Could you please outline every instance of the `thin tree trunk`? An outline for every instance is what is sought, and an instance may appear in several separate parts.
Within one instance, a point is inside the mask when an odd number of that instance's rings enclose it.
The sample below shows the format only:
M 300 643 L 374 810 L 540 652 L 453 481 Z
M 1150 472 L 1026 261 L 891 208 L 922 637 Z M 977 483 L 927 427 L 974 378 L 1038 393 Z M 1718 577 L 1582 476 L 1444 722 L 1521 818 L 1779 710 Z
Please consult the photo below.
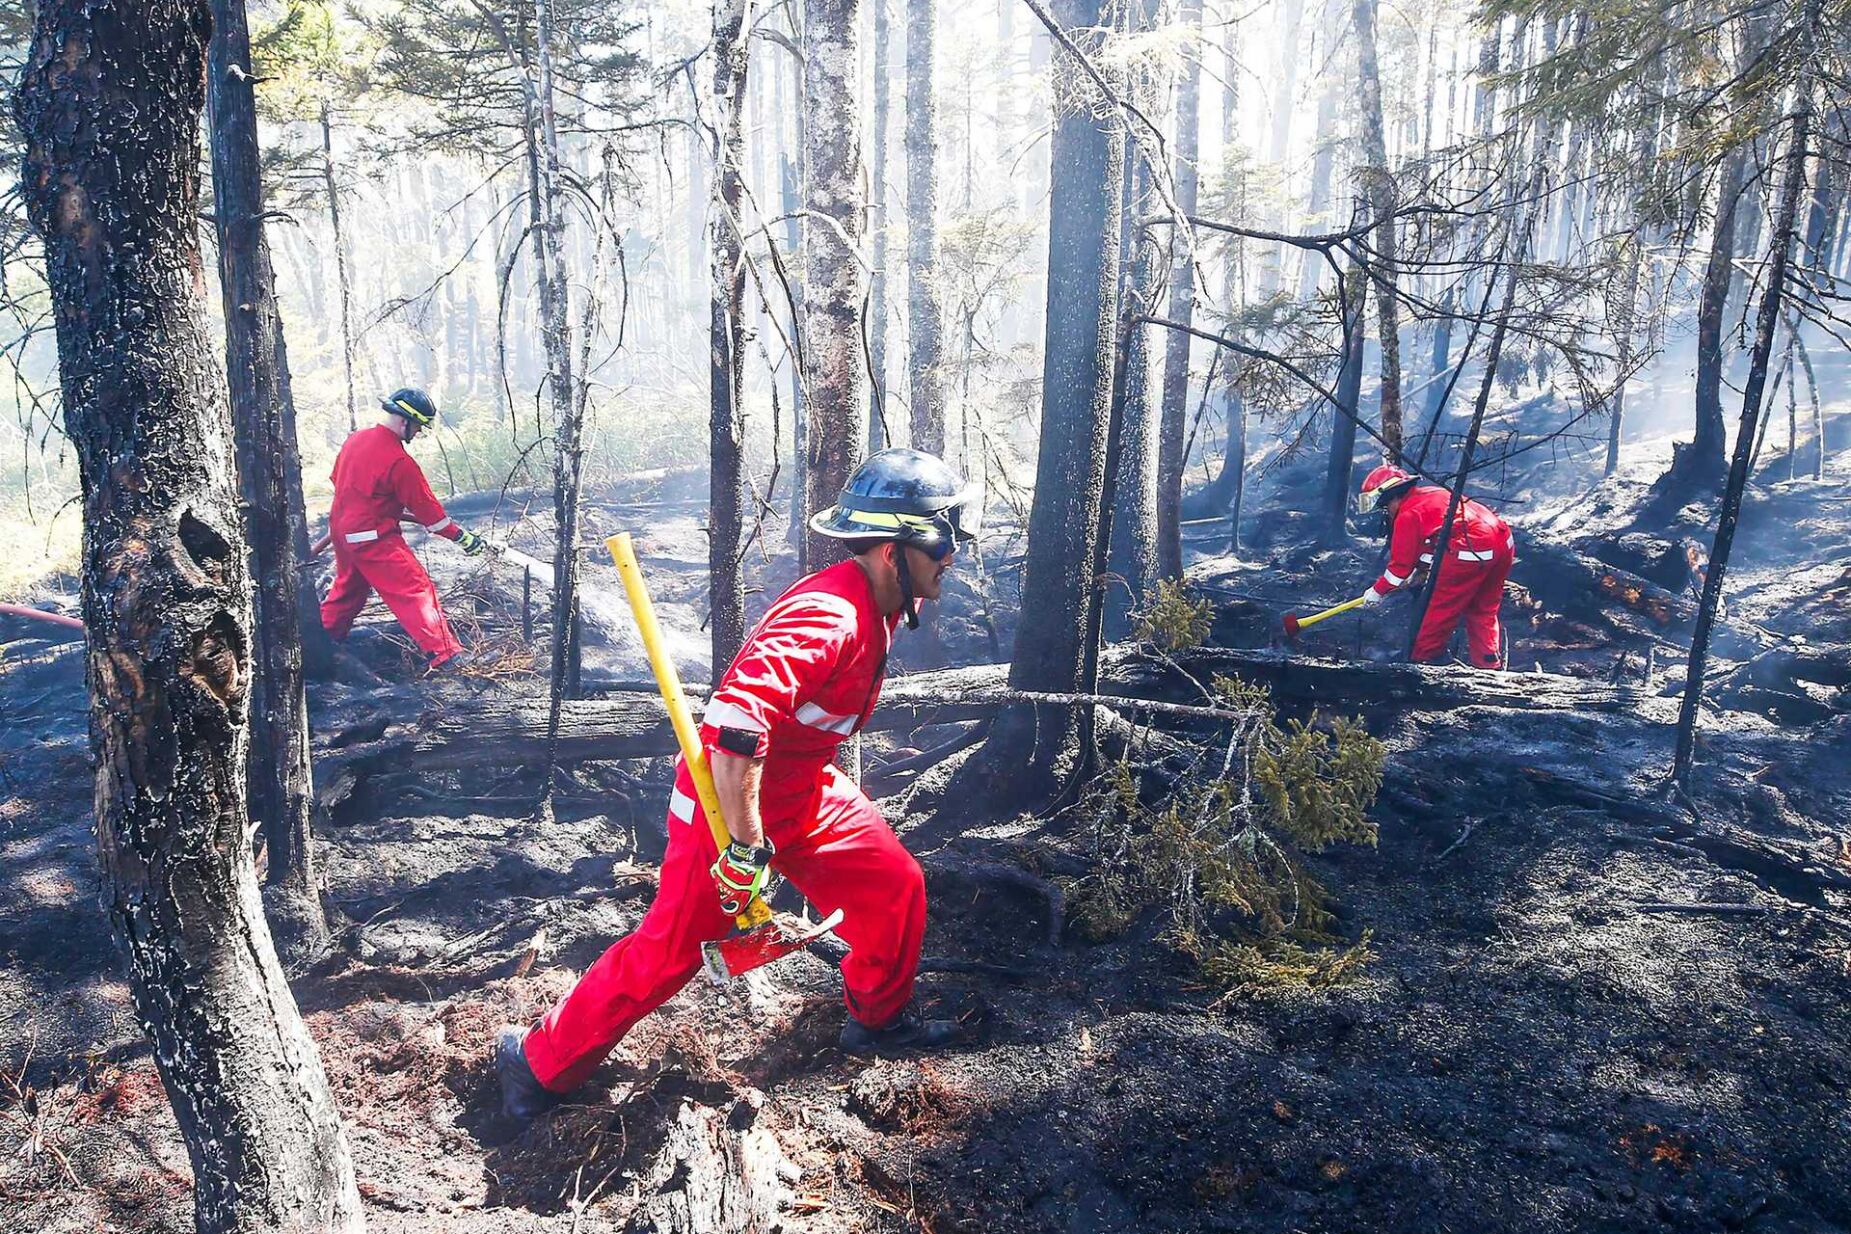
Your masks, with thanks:
M 1685 484 L 1712 485 L 1724 475 L 1725 429 L 1722 406 L 1724 355 L 1724 321 L 1736 250 L 1736 217 L 1747 169 L 1749 149 L 1739 145 L 1725 156 L 1719 176 L 1711 247 L 1702 282 L 1696 321 L 1696 362 L 1693 442 L 1677 449 L 1673 471 Z
M 870 222 L 873 246 L 869 322 L 872 379 L 867 444 L 869 455 L 888 445 L 882 424 L 887 401 L 888 267 L 890 222 L 887 193 L 891 81 L 891 0 L 873 0 L 873 101 Z
M 1635 356 L 1634 348 L 1636 329 L 1635 320 L 1638 288 L 1643 260 L 1643 244 L 1636 234 L 1627 241 L 1628 252 L 1625 258 L 1625 273 L 1620 291 L 1620 304 L 1625 316 L 1614 324 L 1618 348 L 1618 373 L 1616 387 L 1610 406 L 1608 441 L 1603 475 L 1612 476 L 1617 470 L 1623 436 L 1625 394 Z
M 911 0 L 907 3 L 906 116 L 905 142 L 907 165 L 909 367 L 911 445 L 915 448 L 942 456 L 945 448 L 945 405 L 943 371 L 943 314 L 938 279 L 938 239 L 936 219 L 939 184 L 939 149 L 935 95 L 936 0 Z
M 744 116 L 749 56 L 750 0 L 715 0 L 713 15 L 714 188 L 715 196 L 710 224 L 712 259 L 710 310 L 710 498 L 709 535 L 712 675 L 716 685 L 742 644 L 746 629 L 741 548 L 744 524 L 745 490 L 742 460 L 744 429 L 743 389 L 745 272 L 741 224 L 744 190 L 742 171 L 745 157 Z
M 1825 429 L 1818 381 L 1802 334 L 1796 334 L 1795 347 L 1802 369 L 1807 378 L 1809 397 L 1816 448 L 1812 478 L 1816 481 L 1823 480 L 1826 450 Z
M 1161 434 L 1157 474 L 1157 558 L 1160 577 L 1179 580 L 1183 572 L 1181 537 L 1181 497 L 1185 455 L 1185 431 L 1192 335 L 1175 329 L 1167 334 L 1161 397 Z M 1203 0 L 1182 0 L 1181 25 L 1190 46 L 1178 84 L 1174 183 L 1177 209 L 1187 215 L 1197 212 L 1202 57 Z M 1192 324 L 1195 299 L 1195 254 L 1176 240 L 1170 273 L 1168 317 L 1185 325 Z
M 96 826 L 106 905 L 127 961 L 130 993 L 192 1161 L 196 1228 L 204 1234 L 265 1229 L 361 1230 L 363 1218 L 346 1144 L 314 1046 L 295 1007 L 264 922 L 247 829 L 245 752 L 252 663 L 252 591 L 233 469 L 232 428 L 206 325 L 198 236 L 199 132 L 211 11 L 205 0 L 136 3 L 53 0 L 38 7 L 31 54 L 13 103 L 23 139 L 22 196 L 42 240 L 57 335 L 65 428 L 79 460 L 84 505 L 83 616 L 87 630 Z
M 1347 318 L 1343 358 L 1334 392 L 1338 405 L 1332 408 L 1332 438 L 1323 497 L 1322 541 L 1329 546 L 1347 542 L 1346 518 L 1350 507 L 1356 431 L 1354 416 L 1360 395 L 1365 334 L 1364 316 L 1366 276 L 1360 265 L 1353 265 L 1345 274 L 1341 295 Z
M 1749 463 L 1783 300 L 1805 174 L 1806 148 L 1812 113 L 1812 75 L 1809 55 L 1801 55 L 1797 61 L 1806 65 L 1794 90 L 1794 106 L 1769 259 L 1736 440 L 1694 629 L 1684 694 L 1681 702 L 1672 777 L 1687 790 L 1695 752 L 1696 724 L 1710 643 L 1749 470 Z M 1823 0 L 1807 0 L 1800 35 L 1804 52 L 1812 44 Z
M 332 233 L 339 296 L 341 349 L 349 425 L 349 433 L 357 430 L 357 399 L 354 372 L 354 342 L 351 311 L 351 283 L 348 266 L 345 235 L 342 224 L 338 186 L 333 159 L 331 113 L 330 105 L 324 99 L 320 112 L 323 182 Z
M 1022 593 L 1036 598 L 1016 630 L 1009 679 L 1014 689 L 1076 691 L 1085 675 L 1086 645 L 1095 629 L 1100 582 L 1078 564 L 1094 562 L 1106 476 L 1122 198 L 1124 130 L 1117 113 L 1106 107 L 1070 54 L 1057 46 L 1053 66 L 1055 124 L 1050 146 L 1049 251 L 1042 380 L 1042 420 Z M 1025 707 L 1000 715 L 971 773 L 993 797 L 1019 802 L 1048 798 L 1081 756 L 1082 724 L 1075 708 Z M 1094 52 L 1103 40 L 1100 0 L 1059 0 L 1054 15 L 1079 48 Z
M 283 957 L 293 963 L 320 953 L 329 939 L 309 833 L 313 794 L 303 664 L 303 588 L 296 562 L 308 556 L 293 405 L 288 400 L 286 349 L 262 218 L 264 206 L 249 39 L 243 0 L 213 0 L 214 33 L 209 52 L 208 93 L 216 232 L 226 336 L 226 365 L 233 430 L 256 589 L 253 657 L 259 667 L 253 690 L 248 808 L 263 832 L 267 862 L 265 898 L 273 936 Z
M 1370 234 L 1376 258 L 1371 285 L 1380 327 L 1380 429 L 1388 461 L 1398 461 L 1402 447 L 1401 391 L 1397 265 L 1396 189 L 1386 151 L 1376 33 L 1376 0 L 1353 0 L 1353 25 L 1358 41 L 1360 108 L 1364 155 L 1369 162 L 1362 175 L 1376 229 Z
M 804 353 L 810 367 L 802 512 L 822 509 L 835 499 L 856 464 L 864 434 L 866 371 L 861 325 L 865 290 L 862 244 L 864 206 L 856 82 L 858 0 L 808 0 L 804 16 L 804 169 L 807 197 L 805 236 L 806 271 Z M 805 570 L 815 570 L 842 558 L 842 542 L 811 533 L 806 537 Z
M 1304 0 L 1284 0 L 1280 13 L 1280 37 L 1277 49 L 1277 75 L 1270 92 L 1270 120 L 1266 151 L 1267 165 L 1276 169 L 1287 165 L 1300 62 L 1303 57 L 1300 36 L 1303 18 Z M 1268 244 L 1262 249 L 1257 279 L 1259 296 L 1264 300 L 1276 294 L 1282 283 L 1282 274 L 1287 245 Z M 1277 230 L 1284 232 L 1288 226 L 1281 193 L 1280 206 L 1273 218 Z M 1236 88 L 1238 66 L 1229 62 L 1225 84 L 1230 91 Z M 1198 65 L 1184 71 L 1195 74 L 1199 84 Z M 1201 22 L 1198 16 L 1192 28 L 1199 30 Z M 1185 10 L 1185 26 L 1192 20 Z
M 1315 231 L 1324 226 L 1330 205 L 1331 189 L 1338 138 L 1336 133 L 1338 85 L 1335 72 L 1326 74 L 1326 79 L 1320 90 L 1315 131 L 1318 136 L 1313 158 L 1308 209 L 1303 230 Z M 1318 257 L 1308 253 L 1303 256 L 1300 272 L 1299 299 L 1309 300 L 1316 294 L 1326 266 Z

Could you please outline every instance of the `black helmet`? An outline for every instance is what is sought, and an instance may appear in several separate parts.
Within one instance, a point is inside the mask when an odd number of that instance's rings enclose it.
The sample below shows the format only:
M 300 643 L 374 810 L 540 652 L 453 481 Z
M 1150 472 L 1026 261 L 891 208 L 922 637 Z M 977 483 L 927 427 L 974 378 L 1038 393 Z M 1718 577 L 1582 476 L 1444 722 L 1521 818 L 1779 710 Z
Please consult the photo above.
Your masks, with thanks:
M 408 387 L 399 389 L 381 402 L 382 410 L 402 417 L 421 427 L 431 427 L 438 415 L 436 405 L 422 389 Z
M 845 540 L 894 540 L 917 547 L 935 557 L 943 557 L 956 543 L 974 541 L 980 529 L 981 507 L 975 494 L 953 468 L 934 455 L 907 448 L 890 448 L 872 455 L 855 470 L 834 505 L 810 518 L 809 528 L 820 535 Z

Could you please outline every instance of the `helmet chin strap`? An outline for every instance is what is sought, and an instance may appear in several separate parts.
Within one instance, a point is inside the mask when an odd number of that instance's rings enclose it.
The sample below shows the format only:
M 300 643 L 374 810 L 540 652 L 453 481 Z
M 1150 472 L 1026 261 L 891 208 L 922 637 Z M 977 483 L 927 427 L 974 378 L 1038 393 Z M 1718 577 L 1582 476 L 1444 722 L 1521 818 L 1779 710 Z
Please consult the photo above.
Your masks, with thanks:
M 894 561 L 902 598 L 902 608 L 907 628 L 915 631 L 919 625 L 915 598 L 905 545 L 898 541 L 894 541 Z

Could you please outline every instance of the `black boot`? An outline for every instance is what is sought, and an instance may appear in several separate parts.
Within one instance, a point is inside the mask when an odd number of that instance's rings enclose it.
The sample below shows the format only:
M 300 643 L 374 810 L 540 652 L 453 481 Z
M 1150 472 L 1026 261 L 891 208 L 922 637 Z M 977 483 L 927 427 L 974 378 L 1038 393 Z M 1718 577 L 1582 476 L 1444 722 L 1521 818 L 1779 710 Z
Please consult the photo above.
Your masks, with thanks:
M 917 1051 L 929 1051 L 958 1043 L 966 1037 L 963 1028 L 956 1020 L 922 1019 L 910 1006 L 892 1023 L 881 1029 L 870 1028 L 851 1017 L 845 1024 L 839 1039 L 839 1046 L 846 1053 L 862 1056 L 889 1056 Z
M 500 1031 L 495 1054 L 495 1063 L 501 1086 L 503 1113 L 510 1117 L 528 1121 L 560 1104 L 560 1097 L 543 1086 L 534 1074 L 524 1052 L 525 1029 L 509 1026 Z

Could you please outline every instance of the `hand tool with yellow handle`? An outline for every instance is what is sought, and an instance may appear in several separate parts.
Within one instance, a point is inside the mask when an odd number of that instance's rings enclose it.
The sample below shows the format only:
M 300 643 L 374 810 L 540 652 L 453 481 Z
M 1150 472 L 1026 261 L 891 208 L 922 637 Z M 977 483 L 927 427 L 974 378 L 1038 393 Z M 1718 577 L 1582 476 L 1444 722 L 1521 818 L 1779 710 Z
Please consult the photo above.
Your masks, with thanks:
M 1287 637 L 1293 637 L 1306 627 L 1361 607 L 1365 602 L 1364 598 L 1358 597 L 1317 613 L 1302 618 L 1294 614 L 1287 614 L 1284 618 L 1284 626 Z
M 731 843 L 696 724 L 681 686 L 677 670 L 667 653 L 629 533 L 618 533 L 605 541 L 624 585 L 646 653 L 697 796 L 718 851 Z M 726 938 L 703 945 L 703 967 L 711 979 L 720 984 L 808 945 L 839 924 L 843 916 L 839 909 L 819 924 L 807 924 L 788 914 L 774 915 L 762 897 L 754 896 L 735 920 L 736 931 Z

